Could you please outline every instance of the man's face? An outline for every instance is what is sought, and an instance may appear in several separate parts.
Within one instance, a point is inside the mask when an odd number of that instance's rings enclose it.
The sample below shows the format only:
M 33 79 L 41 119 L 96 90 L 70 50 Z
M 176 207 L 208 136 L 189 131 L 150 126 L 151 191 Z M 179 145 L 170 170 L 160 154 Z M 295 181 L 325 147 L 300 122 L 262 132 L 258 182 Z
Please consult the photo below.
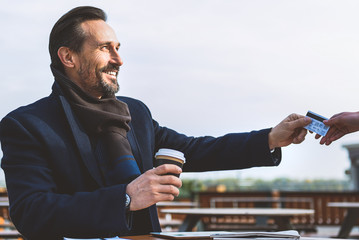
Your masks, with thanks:
M 100 98 L 105 95 L 112 95 L 119 91 L 119 85 L 117 81 L 117 77 L 119 70 L 119 68 L 123 63 L 118 53 L 118 50 L 120 45 L 112 28 L 105 22 L 101 20 L 90 20 L 92 21 L 87 21 L 81 24 L 82 28 L 87 35 L 80 53 L 74 55 L 77 60 L 75 79 L 73 79 L 79 86 L 89 94 L 95 97 Z

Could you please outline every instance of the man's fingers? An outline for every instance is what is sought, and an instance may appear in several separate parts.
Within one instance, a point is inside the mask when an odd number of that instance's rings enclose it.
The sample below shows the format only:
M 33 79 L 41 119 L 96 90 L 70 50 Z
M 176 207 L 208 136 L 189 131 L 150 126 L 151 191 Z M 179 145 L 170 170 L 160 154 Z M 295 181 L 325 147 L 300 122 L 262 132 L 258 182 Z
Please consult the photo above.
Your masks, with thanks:
M 166 194 L 170 194 L 174 196 L 178 196 L 179 194 L 179 189 L 176 187 L 172 185 L 161 185 L 161 186 L 158 191 L 159 193 Z
M 154 173 L 158 175 L 164 175 L 168 173 L 177 174 L 178 174 L 182 173 L 182 169 L 179 167 L 173 164 L 164 164 L 160 166 L 159 166 L 154 169 Z
M 322 145 L 326 143 L 328 138 L 329 137 L 325 136 L 320 140 L 320 144 Z
M 345 135 L 342 131 L 338 130 L 336 130 L 330 138 L 329 140 L 332 142 L 344 136 Z
M 127 186 L 126 191 L 132 198 L 130 206 L 130 210 L 134 211 L 142 209 L 152 205 L 160 201 L 170 201 L 174 200 L 174 197 L 179 195 L 179 189 L 182 185 L 181 179 L 173 175 L 166 175 L 169 174 L 174 174 L 178 175 L 182 172 L 181 168 L 173 164 L 165 164 L 153 169 L 149 170 L 131 182 Z
M 302 117 L 302 118 L 297 119 L 290 122 L 289 122 L 291 129 L 301 128 L 306 126 L 311 123 L 311 118 L 306 117 Z
M 159 184 L 166 185 L 173 185 L 177 187 L 178 188 L 180 188 L 182 186 L 182 182 L 181 179 L 175 176 L 171 175 L 162 175 L 164 176 L 160 176 L 159 180 Z
M 301 129 L 298 135 L 293 139 L 293 143 L 296 144 L 298 144 L 304 141 L 305 139 L 306 133 L 307 135 L 307 130 L 305 129 Z
M 331 127 L 323 138 L 322 141 L 319 142 L 322 144 L 327 141 L 331 139 L 335 134 L 337 130 L 337 128 L 333 127 Z
M 320 144 L 330 145 L 332 142 L 337 140 L 345 135 L 343 132 L 338 129 L 334 128 L 331 128 L 323 138 L 321 139 Z
M 155 202 L 166 201 L 173 201 L 175 197 L 175 195 L 171 194 L 167 194 L 164 193 L 160 194 L 157 201 Z

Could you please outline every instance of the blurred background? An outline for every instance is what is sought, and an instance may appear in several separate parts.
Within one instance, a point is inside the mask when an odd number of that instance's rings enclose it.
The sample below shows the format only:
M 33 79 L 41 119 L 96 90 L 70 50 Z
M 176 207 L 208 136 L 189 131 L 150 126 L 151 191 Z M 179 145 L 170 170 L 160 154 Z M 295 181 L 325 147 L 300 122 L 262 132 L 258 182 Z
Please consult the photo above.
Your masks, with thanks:
M 108 15 L 108 23 L 114 28 L 121 43 L 120 53 L 124 62 L 119 75 L 120 90 L 119 94 L 140 99 L 151 109 L 154 118 L 162 125 L 192 136 L 201 136 L 205 135 L 220 136 L 230 132 L 245 132 L 274 126 L 292 112 L 305 115 L 309 109 L 328 118 L 337 113 L 345 111 L 358 111 L 359 47 L 359 2 L 354 0 L 327 1 L 313 0 L 274 0 L 270 1 L 262 0 L 201 0 L 193 1 L 137 0 L 71 1 L 20 0 L 14 1 L 0 0 L 0 53 L 1 91 L 0 118 L 4 117 L 9 111 L 50 94 L 53 80 L 49 67 L 48 37 L 53 25 L 64 13 L 77 6 L 90 5 L 102 8 Z M 303 183 L 334 180 L 346 186 L 349 178 L 344 172 L 350 167 L 348 152 L 342 145 L 359 143 L 358 133 L 346 136 L 329 146 L 321 146 L 310 133 L 303 144 L 283 148 L 283 159 L 280 167 L 259 168 L 211 173 L 183 174 L 183 179 L 216 179 L 229 178 L 240 180 L 243 185 L 249 185 L 259 180 L 271 182 L 280 179 Z

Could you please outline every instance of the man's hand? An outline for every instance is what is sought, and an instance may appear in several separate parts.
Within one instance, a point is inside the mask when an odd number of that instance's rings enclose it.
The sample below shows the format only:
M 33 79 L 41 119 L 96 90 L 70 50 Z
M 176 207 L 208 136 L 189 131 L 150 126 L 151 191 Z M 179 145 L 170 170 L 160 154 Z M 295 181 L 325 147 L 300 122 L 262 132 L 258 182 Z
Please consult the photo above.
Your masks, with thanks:
M 320 140 L 320 144 L 324 144 L 329 145 L 334 141 L 344 136 L 345 135 L 359 130 L 359 112 L 341 112 L 343 113 L 336 114 L 333 116 L 328 120 L 324 120 L 323 123 L 330 127 L 330 128 L 326 135 Z M 321 136 L 317 134 L 315 138 L 317 139 L 321 137 Z
M 304 141 L 305 137 L 307 133 L 307 129 L 302 128 L 311 123 L 311 119 L 297 114 L 291 114 L 281 122 L 277 126 L 273 128 L 269 134 L 269 149 L 273 149 L 277 147 L 284 147 L 289 145 L 293 143 L 298 144 Z
M 171 175 L 164 175 L 167 173 L 179 174 L 183 171 L 181 168 L 175 165 L 171 164 L 165 164 L 153 169 L 149 170 L 144 173 L 134 180 L 127 185 L 126 192 L 131 198 L 130 211 L 134 211 L 146 208 L 160 201 L 172 201 L 174 197 L 179 195 L 179 189 L 182 185 L 182 181 L 178 177 Z

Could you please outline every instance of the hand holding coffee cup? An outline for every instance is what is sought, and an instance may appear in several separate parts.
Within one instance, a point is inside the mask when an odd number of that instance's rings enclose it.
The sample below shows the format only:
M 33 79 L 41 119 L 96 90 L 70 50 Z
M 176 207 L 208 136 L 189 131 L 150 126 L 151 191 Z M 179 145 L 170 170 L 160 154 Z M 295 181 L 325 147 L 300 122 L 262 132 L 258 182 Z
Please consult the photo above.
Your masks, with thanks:
M 154 166 L 157 167 L 164 164 L 174 164 L 182 168 L 184 163 L 185 163 L 185 158 L 183 153 L 179 151 L 171 149 L 163 148 L 161 148 L 155 155 L 155 161 Z M 178 177 L 179 177 L 179 174 L 175 174 L 169 173 L 170 175 L 174 175 Z

